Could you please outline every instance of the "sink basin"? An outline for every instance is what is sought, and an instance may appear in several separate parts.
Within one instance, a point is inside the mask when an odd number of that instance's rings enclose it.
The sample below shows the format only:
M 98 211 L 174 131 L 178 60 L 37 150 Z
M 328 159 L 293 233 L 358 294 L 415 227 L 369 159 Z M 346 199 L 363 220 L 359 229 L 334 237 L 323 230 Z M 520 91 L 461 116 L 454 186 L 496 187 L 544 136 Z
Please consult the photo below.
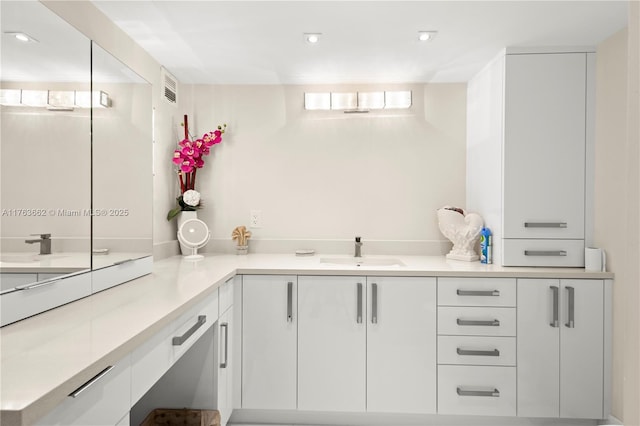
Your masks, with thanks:
M 4 255 L 0 256 L 0 262 L 9 263 L 32 263 L 39 262 L 67 257 L 67 255 L 57 254 L 44 255 L 28 253 L 23 254 L 12 254 Z
M 398 259 L 382 257 L 364 257 L 360 258 L 350 257 L 336 257 L 334 258 L 320 258 L 320 263 L 330 265 L 340 265 L 363 266 L 405 266 L 403 262 Z

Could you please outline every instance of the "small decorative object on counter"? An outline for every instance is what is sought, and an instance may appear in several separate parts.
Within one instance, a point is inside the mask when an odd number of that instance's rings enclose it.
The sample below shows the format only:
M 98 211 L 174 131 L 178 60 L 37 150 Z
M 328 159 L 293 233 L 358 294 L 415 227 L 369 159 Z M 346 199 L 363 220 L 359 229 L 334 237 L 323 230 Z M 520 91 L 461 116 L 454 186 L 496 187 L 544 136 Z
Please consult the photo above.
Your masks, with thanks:
M 251 232 L 247 230 L 245 226 L 238 226 L 233 230 L 232 235 L 232 239 L 236 240 L 237 244 L 236 249 L 236 254 L 241 255 L 248 254 L 248 241 L 251 236 Z
M 439 222 L 439 228 L 443 235 L 453 243 L 453 247 L 446 257 L 448 259 L 468 261 L 477 261 L 479 257 L 474 248 L 477 244 L 480 237 L 480 233 L 483 227 L 483 220 L 477 213 L 470 213 L 466 214 L 463 209 L 450 206 L 446 206 L 437 210 L 437 214 Z
M 493 263 L 492 258 L 492 234 L 489 228 L 483 227 L 481 231 L 480 244 L 481 252 L 480 259 L 481 263 L 488 264 Z

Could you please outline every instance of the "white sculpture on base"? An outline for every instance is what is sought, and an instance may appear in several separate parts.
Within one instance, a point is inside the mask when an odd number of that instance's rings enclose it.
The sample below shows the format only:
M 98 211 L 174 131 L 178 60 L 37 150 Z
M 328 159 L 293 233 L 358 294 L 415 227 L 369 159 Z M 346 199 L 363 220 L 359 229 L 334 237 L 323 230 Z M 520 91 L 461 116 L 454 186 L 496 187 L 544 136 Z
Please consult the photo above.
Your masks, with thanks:
M 479 260 L 479 256 L 474 249 L 479 240 L 480 234 L 483 227 L 483 219 L 478 214 L 474 213 L 465 214 L 462 209 L 446 206 L 437 210 L 437 214 L 439 222 L 439 228 L 443 235 L 453 243 L 453 248 L 446 256 L 447 259 L 470 261 Z

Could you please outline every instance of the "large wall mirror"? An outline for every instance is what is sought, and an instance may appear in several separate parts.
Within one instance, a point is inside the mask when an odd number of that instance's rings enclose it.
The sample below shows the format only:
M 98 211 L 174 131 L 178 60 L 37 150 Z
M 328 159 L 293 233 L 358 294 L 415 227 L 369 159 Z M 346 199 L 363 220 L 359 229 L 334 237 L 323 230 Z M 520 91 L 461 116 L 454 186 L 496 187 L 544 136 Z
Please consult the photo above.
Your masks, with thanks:
M 2 37 L 0 71 L 0 110 L 1 118 L 0 161 L 0 280 L 2 299 L 1 325 L 78 298 L 142 274 L 139 266 L 132 272 L 122 270 L 124 264 L 144 258 L 148 269 L 152 248 L 152 116 L 151 85 L 128 67 L 66 22 L 38 1 L 0 1 Z M 17 309 L 18 305 L 27 304 L 34 296 L 46 301 L 37 310 Z M 69 293 L 69 283 L 75 282 L 84 289 L 73 292 L 73 298 L 60 298 L 59 293 Z M 100 275 L 85 274 L 99 269 Z M 121 269 L 111 274 L 108 267 Z M 16 310 L 22 313 L 4 314 Z

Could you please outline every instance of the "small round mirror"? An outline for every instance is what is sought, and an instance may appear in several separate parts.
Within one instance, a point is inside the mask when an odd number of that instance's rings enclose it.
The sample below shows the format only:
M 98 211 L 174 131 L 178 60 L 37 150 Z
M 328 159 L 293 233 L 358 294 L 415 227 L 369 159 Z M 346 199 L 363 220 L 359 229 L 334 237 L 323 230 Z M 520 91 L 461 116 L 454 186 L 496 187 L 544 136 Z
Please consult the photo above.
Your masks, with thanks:
M 210 232 L 206 224 L 202 221 L 198 219 L 190 219 L 183 222 L 178 231 L 178 240 L 185 246 L 191 249 L 191 254 L 185 256 L 184 258 L 188 260 L 196 260 L 204 257 L 201 255 L 197 254 L 197 250 L 205 246 L 210 239 Z

